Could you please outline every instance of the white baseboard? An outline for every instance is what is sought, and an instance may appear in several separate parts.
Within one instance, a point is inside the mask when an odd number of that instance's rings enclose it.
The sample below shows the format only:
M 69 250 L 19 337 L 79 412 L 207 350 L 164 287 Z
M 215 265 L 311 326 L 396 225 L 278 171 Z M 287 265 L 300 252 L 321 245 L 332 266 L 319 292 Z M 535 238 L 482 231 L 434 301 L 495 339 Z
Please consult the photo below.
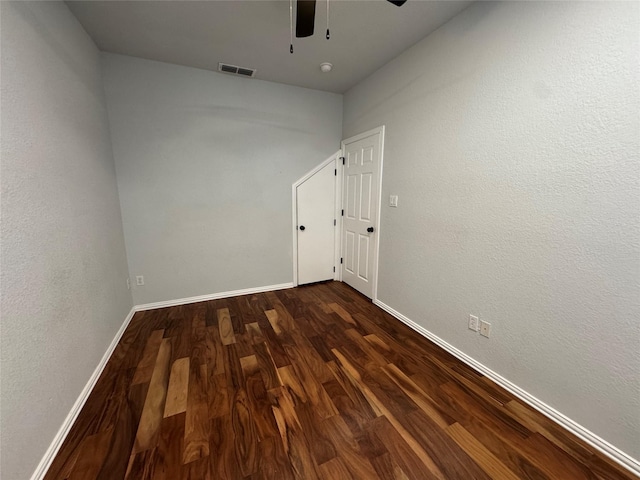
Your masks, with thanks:
M 290 288 L 294 287 L 293 283 L 283 283 L 285 284 L 280 284 L 230 291 L 191 297 L 138 305 L 134 307 L 136 311 L 142 311 L 168 307 L 219 299 L 223 298 L 260 293 Z
M 617 448 L 597 435 L 553 408 L 466 354 L 448 343 L 402 314 L 377 299 L 373 303 L 451 354 L 477 371 L 481 373 L 541 413 L 557 423 L 623 467 L 640 476 L 640 462 Z
M 136 310 L 132 308 L 97 366 L 89 380 L 83 389 L 43 457 L 32 476 L 30 480 L 41 480 L 45 475 L 63 443 L 71 428 L 75 422 L 85 403 L 96 384 L 106 365 L 116 347 L 134 315 Z

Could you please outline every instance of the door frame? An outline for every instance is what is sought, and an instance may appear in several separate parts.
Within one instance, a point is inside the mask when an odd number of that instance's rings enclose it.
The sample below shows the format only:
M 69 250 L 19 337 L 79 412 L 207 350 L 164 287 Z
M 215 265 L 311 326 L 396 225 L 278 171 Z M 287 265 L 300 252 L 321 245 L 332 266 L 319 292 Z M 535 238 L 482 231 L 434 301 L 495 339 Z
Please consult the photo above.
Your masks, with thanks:
M 341 179 L 342 173 L 339 164 L 341 165 L 342 151 L 338 150 L 321 163 L 309 171 L 292 184 L 292 244 L 293 248 L 292 252 L 293 258 L 293 287 L 299 286 L 298 279 L 298 249 L 297 236 L 298 232 L 297 217 L 297 187 L 303 183 L 328 165 L 333 163 L 336 171 L 336 177 L 334 193 L 334 217 L 336 220 L 336 227 L 334 230 L 334 268 L 335 266 L 334 280 L 338 279 L 337 275 L 341 269 L 337 268 L 339 262 L 341 251 L 340 247 L 341 237 L 341 219 L 340 215 L 342 199 L 338 192 L 341 187 Z
M 385 124 L 348 138 L 341 141 L 341 158 L 344 158 L 345 144 L 354 142 L 379 133 L 379 148 L 380 156 L 378 188 L 378 217 L 376 222 L 377 236 L 376 242 L 374 250 L 375 264 L 372 274 L 372 303 L 377 300 L 380 241 L 382 208 L 382 190 L 385 129 Z M 340 190 L 337 198 L 339 198 L 340 210 L 342 210 L 344 186 L 344 178 L 342 161 L 338 169 Z M 343 235 L 343 230 L 342 215 L 339 218 L 339 231 L 340 235 L 338 252 L 342 258 Z M 342 282 L 342 266 L 338 260 L 337 264 L 340 267 L 335 269 L 339 271 L 339 275 L 336 279 Z

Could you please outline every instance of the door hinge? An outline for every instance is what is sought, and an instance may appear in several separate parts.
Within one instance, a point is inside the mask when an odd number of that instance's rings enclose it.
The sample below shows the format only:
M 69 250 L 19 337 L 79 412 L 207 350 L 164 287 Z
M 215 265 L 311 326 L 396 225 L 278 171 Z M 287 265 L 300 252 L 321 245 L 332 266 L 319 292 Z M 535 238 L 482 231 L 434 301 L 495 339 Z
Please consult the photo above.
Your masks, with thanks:
M 335 265 L 333 268 L 333 272 L 335 273 L 336 269 L 335 270 Z
M 345 157 L 340 157 L 342 161 L 342 164 L 345 165 Z
M 341 214 L 341 216 L 344 216 L 344 209 L 342 209 Z
M 334 169 L 334 176 L 337 176 L 337 169 Z
M 342 265 L 343 263 L 343 257 L 341 257 L 340 262 Z
M 335 218 L 334 220 L 334 223 L 333 223 L 335 227 L 337 224 L 337 222 Z

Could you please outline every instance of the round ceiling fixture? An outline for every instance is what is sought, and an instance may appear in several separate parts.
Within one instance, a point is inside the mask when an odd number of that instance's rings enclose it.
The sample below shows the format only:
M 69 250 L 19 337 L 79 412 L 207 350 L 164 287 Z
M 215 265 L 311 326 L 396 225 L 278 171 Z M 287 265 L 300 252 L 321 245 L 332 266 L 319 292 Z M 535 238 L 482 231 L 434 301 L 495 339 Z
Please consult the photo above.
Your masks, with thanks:
M 327 73 L 331 71 L 333 67 L 334 66 L 330 63 L 326 62 L 321 64 L 320 65 L 320 69 L 323 73 Z

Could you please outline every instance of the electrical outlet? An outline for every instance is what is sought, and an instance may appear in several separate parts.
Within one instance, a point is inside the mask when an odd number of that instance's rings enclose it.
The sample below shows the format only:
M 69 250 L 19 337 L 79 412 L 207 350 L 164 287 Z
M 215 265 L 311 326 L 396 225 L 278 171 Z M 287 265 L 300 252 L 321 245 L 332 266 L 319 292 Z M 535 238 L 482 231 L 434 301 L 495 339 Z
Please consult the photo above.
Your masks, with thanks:
M 130 280 L 128 277 L 126 280 L 127 289 L 130 290 L 131 286 L 130 284 Z
M 480 324 L 480 334 L 485 337 L 490 338 L 491 324 L 485 321 L 481 321 Z
M 144 276 L 140 275 L 141 276 L 136 276 L 136 285 L 141 286 L 143 286 L 145 284 L 144 281 Z
M 468 328 L 476 332 L 478 331 L 479 320 L 477 316 L 471 315 L 469 315 L 469 317 Z

